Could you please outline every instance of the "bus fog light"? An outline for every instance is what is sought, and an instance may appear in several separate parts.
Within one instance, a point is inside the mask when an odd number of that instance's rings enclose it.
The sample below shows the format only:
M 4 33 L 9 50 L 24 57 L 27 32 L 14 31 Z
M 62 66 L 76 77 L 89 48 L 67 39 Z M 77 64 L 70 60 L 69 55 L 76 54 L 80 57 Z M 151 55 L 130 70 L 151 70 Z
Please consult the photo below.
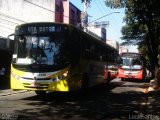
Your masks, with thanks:
M 54 77 L 56 78 L 52 78 L 52 81 L 58 81 L 58 77 Z
M 58 79 L 63 79 L 67 77 L 68 73 L 68 71 L 67 71 L 61 75 L 58 76 Z
M 66 77 L 68 76 L 68 72 L 67 70 L 64 74 L 63 72 L 63 76 Z
M 63 79 L 65 77 L 63 75 L 59 75 L 58 78 L 59 79 Z
M 63 73 L 63 76 L 66 77 L 67 77 L 68 74 L 67 73 Z

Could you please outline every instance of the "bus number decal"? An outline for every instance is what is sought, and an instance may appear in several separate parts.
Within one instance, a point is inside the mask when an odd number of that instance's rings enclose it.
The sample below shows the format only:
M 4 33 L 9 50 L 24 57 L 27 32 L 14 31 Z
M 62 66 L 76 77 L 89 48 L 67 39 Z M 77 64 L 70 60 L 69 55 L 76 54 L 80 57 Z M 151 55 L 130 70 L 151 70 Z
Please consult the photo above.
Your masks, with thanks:
M 38 74 L 38 76 L 46 76 L 46 74 L 45 73 L 42 73 Z

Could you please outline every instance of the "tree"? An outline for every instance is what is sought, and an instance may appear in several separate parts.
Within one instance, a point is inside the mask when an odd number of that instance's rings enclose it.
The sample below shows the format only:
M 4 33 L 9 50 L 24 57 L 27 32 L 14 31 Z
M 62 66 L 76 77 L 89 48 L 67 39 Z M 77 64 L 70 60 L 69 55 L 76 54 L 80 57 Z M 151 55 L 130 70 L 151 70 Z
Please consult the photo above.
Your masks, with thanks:
M 107 6 L 111 8 L 120 8 L 125 7 L 125 6 L 127 2 L 127 0 L 105 0 L 106 6 Z
M 85 1 L 90 3 L 92 1 L 90 0 L 81 0 L 82 3 L 85 2 Z
M 148 57 L 153 70 L 157 67 L 158 67 L 158 60 L 160 44 L 160 18 L 159 13 L 160 15 L 159 2 L 160 4 L 159 0 L 127 0 L 129 1 L 123 0 L 106 0 L 106 5 L 112 8 L 116 8 L 125 7 L 125 11 L 126 17 L 125 15 L 124 21 L 126 22 L 126 26 L 123 26 L 121 31 L 123 36 L 122 39 L 124 40 L 123 44 L 135 44 L 139 46 L 139 50 L 140 50 L 146 53 L 147 58 Z

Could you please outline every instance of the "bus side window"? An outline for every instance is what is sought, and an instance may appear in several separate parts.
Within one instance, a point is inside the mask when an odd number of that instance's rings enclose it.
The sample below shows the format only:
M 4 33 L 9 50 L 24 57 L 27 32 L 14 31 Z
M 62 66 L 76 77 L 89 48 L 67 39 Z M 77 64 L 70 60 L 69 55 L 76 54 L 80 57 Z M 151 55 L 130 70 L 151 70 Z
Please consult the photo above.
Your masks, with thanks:
M 105 48 L 104 47 L 103 54 L 103 60 L 106 61 L 107 61 L 107 55 L 106 52 L 107 54 L 107 49 Z
M 69 46 L 68 46 L 71 52 L 70 55 L 71 58 L 70 58 L 72 65 L 71 66 L 73 67 L 77 65 L 78 64 L 76 64 L 79 59 L 81 50 L 80 45 L 80 37 L 81 39 L 80 34 L 77 34 L 77 31 L 73 30 L 70 37 L 70 42 Z
M 95 60 L 98 60 L 99 58 L 99 46 L 96 46 L 96 49 Z
M 94 61 L 95 56 L 96 55 L 94 55 L 96 51 L 95 52 L 95 48 L 94 44 L 91 44 L 90 49 L 90 55 L 91 59 L 93 59 Z
M 89 43 L 87 39 L 86 41 L 86 39 L 82 37 L 82 48 L 83 56 L 86 58 L 90 57 L 89 56 Z
M 108 50 L 107 50 L 106 54 L 106 58 L 109 63 L 110 60 L 110 54 Z

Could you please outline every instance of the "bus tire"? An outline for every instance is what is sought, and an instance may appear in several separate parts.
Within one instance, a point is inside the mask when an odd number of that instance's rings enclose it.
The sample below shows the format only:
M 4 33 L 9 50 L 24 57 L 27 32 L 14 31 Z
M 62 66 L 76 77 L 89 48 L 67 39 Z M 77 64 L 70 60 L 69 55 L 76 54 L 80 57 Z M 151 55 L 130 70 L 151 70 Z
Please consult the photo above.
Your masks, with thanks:
M 84 90 L 88 88 L 89 86 L 89 78 L 87 73 L 84 73 L 82 77 L 82 82 L 81 89 Z
M 46 91 L 35 91 L 35 92 L 38 96 L 42 96 L 46 95 Z

